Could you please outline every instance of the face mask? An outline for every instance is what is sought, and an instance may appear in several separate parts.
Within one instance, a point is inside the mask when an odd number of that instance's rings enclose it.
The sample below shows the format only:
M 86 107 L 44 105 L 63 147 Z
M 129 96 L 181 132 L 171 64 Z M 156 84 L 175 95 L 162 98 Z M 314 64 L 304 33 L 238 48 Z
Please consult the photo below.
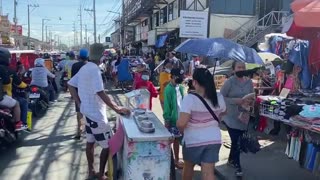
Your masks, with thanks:
M 171 69 L 165 68 L 165 70 L 164 71 L 168 73 L 171 73 Z
M 235 75 L 239 78 L 244 78 L 242 77 L 246 76 L 246 72 L 244 71 L 238 71 L 240 72 L 236 72 Z
M 175 83 L 177 84 L 181 84 L 183 82 L 183 78 L 181 77 L 179 77 L 175 79 Z
M 142 80 L 147 81 L 149 80 L 149 75 L 143 75 L 141 76 Z

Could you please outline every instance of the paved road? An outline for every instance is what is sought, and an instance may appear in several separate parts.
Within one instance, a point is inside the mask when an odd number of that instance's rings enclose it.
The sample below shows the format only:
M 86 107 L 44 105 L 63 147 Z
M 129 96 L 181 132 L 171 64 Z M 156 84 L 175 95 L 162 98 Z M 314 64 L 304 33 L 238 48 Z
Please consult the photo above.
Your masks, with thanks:
M 87 176 L 87 171 L 85 151 L 85 140 L 79 141 L 72 139 L 75 132 L 76 124 L 76 116 L 73 103 L 71 102 L 69 94 L 61 94 L 58 99 L 58 102 L 51 107 L 45 117 L 35 120 L 32 133 L 25 133 L 21 134 L 21 140 L 11 147 L 0 150 L 0 179 L 3 180 L 84 180 Z M 119 104 L 124 105 L 124 99 L 123 95 L 112 95 L 113 99 Z M 109 117 L 115 117 L 115 113 L 111 111 L 108 111 Z M 99 151 L 100 147 L 97 147 L 96 154 L 96 158 L 98 161 Z M 179 177 L 180 171 L 176 171 Z M 156 113 L 160 115 L 161 111 Z M 98 170 L 98 165 L 96 162 L 96 166 Z
M 61 94 L 58 99 L 58 102 L 51 107 L 45 117 L 39 119 L 35 121 L 32 133 L 24 133 L 19 143 L 5 150 L 0 150 L 0 180 L 82 180 L 86 178 L 87 174 L 87 170 L 85 152 L 85 140 L 80 141 L 76 141 L 72 139 L 75 132 L 76 124 L 76 118 L 74 108 L 74 104 L 71 102 L 69 94 Z M 296 162 L 285 157 L 284 152 L 285 146 L 283 142 L 279 142 L 269 137 L 264 137 L 261 142 L 265 145 L 264 149 L 256 155 L 242 155 L 242 161 L 245 175 L 243 179 L 248 180 L 267 180 L 271 179 L 278 180 L 299 180 L 303 179 L 314 180 L 320 179 L 309 172 L 300 168 Z M 229 179 L 234 179 L 234 170 L 226 166 L 226 161 L 228 156 L 229 150 L 223 147 L 220 152 L 220 161 L 216 167 Z M 158 101 L 154 101 L 154 112 L 161 118 L 162 111 Z M 113 99 L 119 104 L 124 104 L 124 99 L 123 95 L 117 94 L 113 94 Z M 223 141 L 230 141 L 226 131 L 222 130 Z M 196 180 L 200 179 L 200 168 L 196 167 Z M 116 113 L 108 111 L 109 117 L 114 117 Z M 177 170 L 178 180 L 180 179 L 181 171 Z M 96 159 L 100 150 L 96 149 Z

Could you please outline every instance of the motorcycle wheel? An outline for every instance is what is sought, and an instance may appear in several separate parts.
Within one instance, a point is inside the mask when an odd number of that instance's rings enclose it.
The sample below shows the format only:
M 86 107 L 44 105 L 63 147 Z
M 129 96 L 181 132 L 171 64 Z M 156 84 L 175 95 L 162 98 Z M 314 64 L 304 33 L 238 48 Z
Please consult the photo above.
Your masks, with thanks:
M 48 108 L 48 104 L 45 102 L 41 100 L 37 100 L 34 104 L 33 103 L 31 109 L 33 114 L 35 117 L 39 117 L 43 116 L 46 112 Z

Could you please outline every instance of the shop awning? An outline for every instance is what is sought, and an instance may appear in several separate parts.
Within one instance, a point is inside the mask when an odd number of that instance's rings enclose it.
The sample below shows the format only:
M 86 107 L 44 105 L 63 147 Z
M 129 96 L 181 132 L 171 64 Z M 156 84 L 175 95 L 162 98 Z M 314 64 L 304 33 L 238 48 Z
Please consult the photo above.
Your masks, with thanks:
M 166 41 L 168 37 L 168 34 L 164 34 L 164 35 L 159 36 L 158 40 L 156 42 L 155 46 L 156 48 L 160 48 L 164 46 Z

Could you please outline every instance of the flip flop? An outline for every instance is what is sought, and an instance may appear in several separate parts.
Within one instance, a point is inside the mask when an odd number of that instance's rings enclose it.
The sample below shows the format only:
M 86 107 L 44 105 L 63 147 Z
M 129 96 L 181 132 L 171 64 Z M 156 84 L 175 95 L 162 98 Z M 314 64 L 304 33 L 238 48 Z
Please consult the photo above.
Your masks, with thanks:
M 99 177 L 99 173 L 95 172 L 94 173 L 94 174 L 87 177 L 85 180 L 97 180 Z

